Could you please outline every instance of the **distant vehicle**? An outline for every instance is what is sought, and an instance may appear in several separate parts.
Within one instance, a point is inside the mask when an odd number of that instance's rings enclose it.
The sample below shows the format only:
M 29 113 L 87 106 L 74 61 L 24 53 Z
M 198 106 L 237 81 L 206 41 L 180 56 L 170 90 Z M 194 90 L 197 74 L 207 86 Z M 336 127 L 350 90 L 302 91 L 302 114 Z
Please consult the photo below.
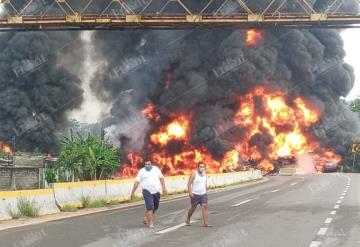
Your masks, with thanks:
M 325 161 L 323 169 L 323 172 L 337 172 L 339 168 L 336 162 L 329 160 L 327 161 Z

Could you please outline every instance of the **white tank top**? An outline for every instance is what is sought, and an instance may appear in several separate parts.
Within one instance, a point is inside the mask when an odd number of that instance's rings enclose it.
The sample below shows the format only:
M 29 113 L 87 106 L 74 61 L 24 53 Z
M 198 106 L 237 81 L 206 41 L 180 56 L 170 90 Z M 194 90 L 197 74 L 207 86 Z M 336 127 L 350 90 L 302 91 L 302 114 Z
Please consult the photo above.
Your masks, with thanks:
M 200 176 L 197 170 L 196 173 L 196 174 L 192 184 L 192 193 L 198 195 L 202 195 L 206 194 L 206 175 L 204 172 L 203 176 Z

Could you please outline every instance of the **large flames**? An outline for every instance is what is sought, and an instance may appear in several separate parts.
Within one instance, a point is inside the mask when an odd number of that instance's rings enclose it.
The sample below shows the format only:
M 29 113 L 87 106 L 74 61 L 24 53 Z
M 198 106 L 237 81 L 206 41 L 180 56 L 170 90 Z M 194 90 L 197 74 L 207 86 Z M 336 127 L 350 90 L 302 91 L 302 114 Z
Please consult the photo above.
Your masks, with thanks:
M 0 144 L 0 152 L 2 152 L 8 155 L 12 153 L 12 150 L 10 146 L 6 144 Z
M 187 174 L 196 167 L 198 162 L 204 162 L 207 167 L 207 172 L 212 173 L 245 170 L 252 164 L 267 172 L 273 171 L 275 162 L 282 159 L 295 160 L 297 156 L 304 154 L 315 154 L 318 158 L 318 163 L 321 167 L 326 159 L 340 162 L 340 157 L 331 151 L 323 148 L 310 132 L 309 128 L 316 124 L 320 118 L 320 113 L 304 99 L 299 97 L 292 102 L 288 102 L 285 91 L 270 91 L 261 86 L 253 89 L 245 95 L 239 96 L 237 101 L 238 109 L 232 118 L 230 126 L 218 126 L 225 133 L 230 132 L 234 129 L 240 130 L 244 133 L 240 140 L 233 141 L 233 149 L 225 153 L 222 159 L 218 160 L 214 159 L 210 152 L 202 144 L 194 146 L 190 144 L 190 136 L 192 125 L 192 115 L 181 114 L 167 121 L 163 120 L 160 114 L 156 113 L 154 106 L 150 104 L 141 112 L 151 121 L 165 123 L 159 125 L 149 136 L 149 141 L 146 151 L 149 159 L 159 166 L 165 174 L 170 175 Z M 143 157 L 131 151 L 128 155 L 128 162 L 121 172 L 120 176 L 125 177 L 134 176 L 144 161 Z

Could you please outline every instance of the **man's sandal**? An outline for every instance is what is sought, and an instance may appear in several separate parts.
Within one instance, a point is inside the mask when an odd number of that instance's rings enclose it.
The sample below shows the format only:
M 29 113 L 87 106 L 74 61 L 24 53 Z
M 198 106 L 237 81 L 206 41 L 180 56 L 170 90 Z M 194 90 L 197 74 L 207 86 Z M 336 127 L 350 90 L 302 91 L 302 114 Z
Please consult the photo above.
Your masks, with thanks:
M 147 225 L 149 224 L 145 225 L 150 229 L 154 229 L 156 227 L 152 224 L 153 225 Z

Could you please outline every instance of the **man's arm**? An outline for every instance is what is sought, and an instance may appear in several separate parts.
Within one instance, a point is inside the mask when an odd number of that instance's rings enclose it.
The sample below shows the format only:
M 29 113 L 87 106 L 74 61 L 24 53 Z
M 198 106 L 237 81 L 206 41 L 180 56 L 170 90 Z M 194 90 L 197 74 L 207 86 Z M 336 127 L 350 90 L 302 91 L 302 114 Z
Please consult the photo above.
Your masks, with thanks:
M 159 168 L 157 167 L 159 177 L 162 188 L 162 190 L 163 194 L 167 195 L 167 190 L 165 182 L 164 176 Z
M 195 172 L 193 171 L 192 171 L 189 177 L 188 183 L 187 187 L 188 185 L 188 192 L 190 197 L 191 197 L 193 196 L 192 191 L 192 184 L 194 180 L 195 176 Z
M 160 180 L 162 188 L 163 194 L 167 195 L 167 190 L 165 182 L 164 177 L 161 177 Z
M 140 183 L 139 181 L 135 181 L 133 187 L 131 195 L 131 199 L 133 199 L 135 194 L 135 192 L 137 189 Z

